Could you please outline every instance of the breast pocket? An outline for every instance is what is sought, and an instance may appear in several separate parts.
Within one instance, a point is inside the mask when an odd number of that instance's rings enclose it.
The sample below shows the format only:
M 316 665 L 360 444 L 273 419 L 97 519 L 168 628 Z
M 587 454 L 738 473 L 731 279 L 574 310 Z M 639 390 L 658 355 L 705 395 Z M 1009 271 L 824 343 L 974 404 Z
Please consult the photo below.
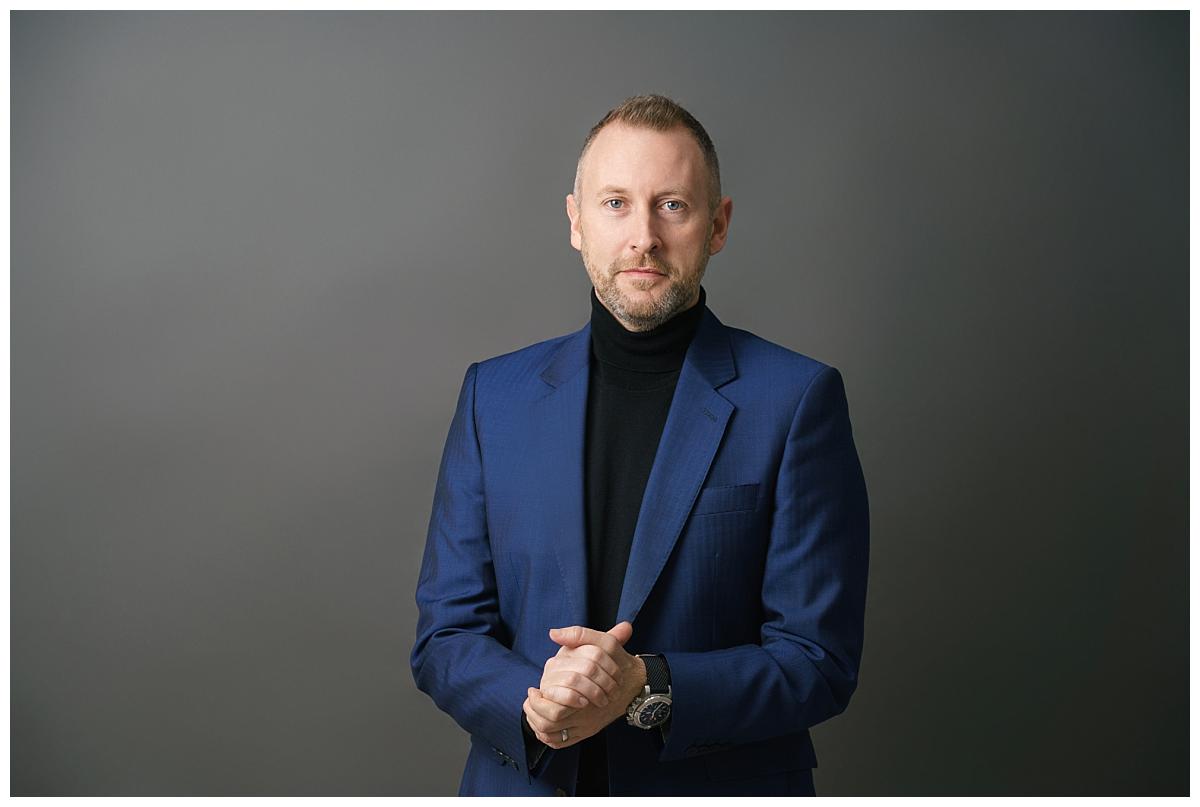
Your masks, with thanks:
M 758 482 L 749 484 L 714 486 L 702 489 L 691 512 L 693 516 L 711 515 L 725 512 L 752 511 L 757 507 L 759 488 Z

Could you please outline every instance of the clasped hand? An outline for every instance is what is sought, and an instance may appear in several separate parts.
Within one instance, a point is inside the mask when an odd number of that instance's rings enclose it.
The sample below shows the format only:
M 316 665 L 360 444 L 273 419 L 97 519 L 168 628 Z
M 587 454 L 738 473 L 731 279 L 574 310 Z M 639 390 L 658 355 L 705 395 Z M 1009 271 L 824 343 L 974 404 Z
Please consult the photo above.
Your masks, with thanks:
M 597 733 L 625 713 L 629 704 L 644 687 L 646 679 L 645 662 L 623 650 L 632 635 L 632 623 L 620 622 L 606 633 L 578 626 L 552 629 L 549 637 L 561 646 L 557 654 L 548 659 L 538 688 L 529 688 L 523 707 L 527 721 L 540 741 L 553 748 L 565 748 Z M 561 737 L 565 728 L 568 738 L 565 742 Z

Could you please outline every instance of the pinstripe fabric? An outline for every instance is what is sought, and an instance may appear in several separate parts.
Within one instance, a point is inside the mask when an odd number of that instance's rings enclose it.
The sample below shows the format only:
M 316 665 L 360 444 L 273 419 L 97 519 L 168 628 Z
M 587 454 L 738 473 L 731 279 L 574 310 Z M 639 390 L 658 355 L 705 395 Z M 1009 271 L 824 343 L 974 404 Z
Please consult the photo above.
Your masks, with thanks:
M 617 616 L 635 625 L 627 651 L 663 653 L 672 671 L 674 709 L 669 739 L 616 722 L 607 728 L 612 794 L 804 793 L 812 777 L 780 774 L 816 766 L 808 728 L 843 711 L 856 686 L 861 655 L 868 558 L 868 497 L 853 440 L 842 379 L 836 369 L 723 324 L 707 307 L 684 363 L 642 503 Z M 547 752 L 535 772 L 526 771 L 520 718 L 526 687 L 538 685 L 544 661 L 557 652 L 548 628 L 586 623 L 586 589 L 583 465 L 589 326 L 574 333 L 470 366 L 466 374 L 443 455 L 417 592 L 419 619 L 411 661 L 416 684 L 473 737 L 460 793 L 548 795 L 573 789 L 578 748 Z

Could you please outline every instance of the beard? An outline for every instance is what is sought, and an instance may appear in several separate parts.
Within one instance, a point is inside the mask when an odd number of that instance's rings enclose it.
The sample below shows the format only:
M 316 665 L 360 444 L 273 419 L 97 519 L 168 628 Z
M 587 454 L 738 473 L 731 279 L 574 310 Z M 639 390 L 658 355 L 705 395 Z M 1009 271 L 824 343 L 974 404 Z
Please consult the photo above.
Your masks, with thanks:
M 708 255 L 703 253 L 698 259 L 699 264 L 694 271 L 682 272 L 678 267 L 651 254 L 635 259 L 614 261 L 607 269 L 600 270 L 591 258 L 584 239 L 581 251 L 584 262 L 598 298 L 610 312 L 628 328 L 634 331 L 647 331 L 659 326 L 690 306 L 698 299 L 699 289 L 708 261 Z M 644 265 L 665 275 L 664 280 L 626 280 L 635 287 L 657 288 L 658 294 L 632 297 L 620 287 L 618 278 L 619 272 Z

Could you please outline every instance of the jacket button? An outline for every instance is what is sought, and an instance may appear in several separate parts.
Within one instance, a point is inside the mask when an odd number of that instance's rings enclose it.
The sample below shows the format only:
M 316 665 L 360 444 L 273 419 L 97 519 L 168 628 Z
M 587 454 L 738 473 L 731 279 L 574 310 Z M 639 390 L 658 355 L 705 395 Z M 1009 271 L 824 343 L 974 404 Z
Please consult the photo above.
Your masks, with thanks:
M 562 797 L 567 795 L 566 791 L 561 788 L 556 788 L 555 792 L 555 796 L 559 796 Z

